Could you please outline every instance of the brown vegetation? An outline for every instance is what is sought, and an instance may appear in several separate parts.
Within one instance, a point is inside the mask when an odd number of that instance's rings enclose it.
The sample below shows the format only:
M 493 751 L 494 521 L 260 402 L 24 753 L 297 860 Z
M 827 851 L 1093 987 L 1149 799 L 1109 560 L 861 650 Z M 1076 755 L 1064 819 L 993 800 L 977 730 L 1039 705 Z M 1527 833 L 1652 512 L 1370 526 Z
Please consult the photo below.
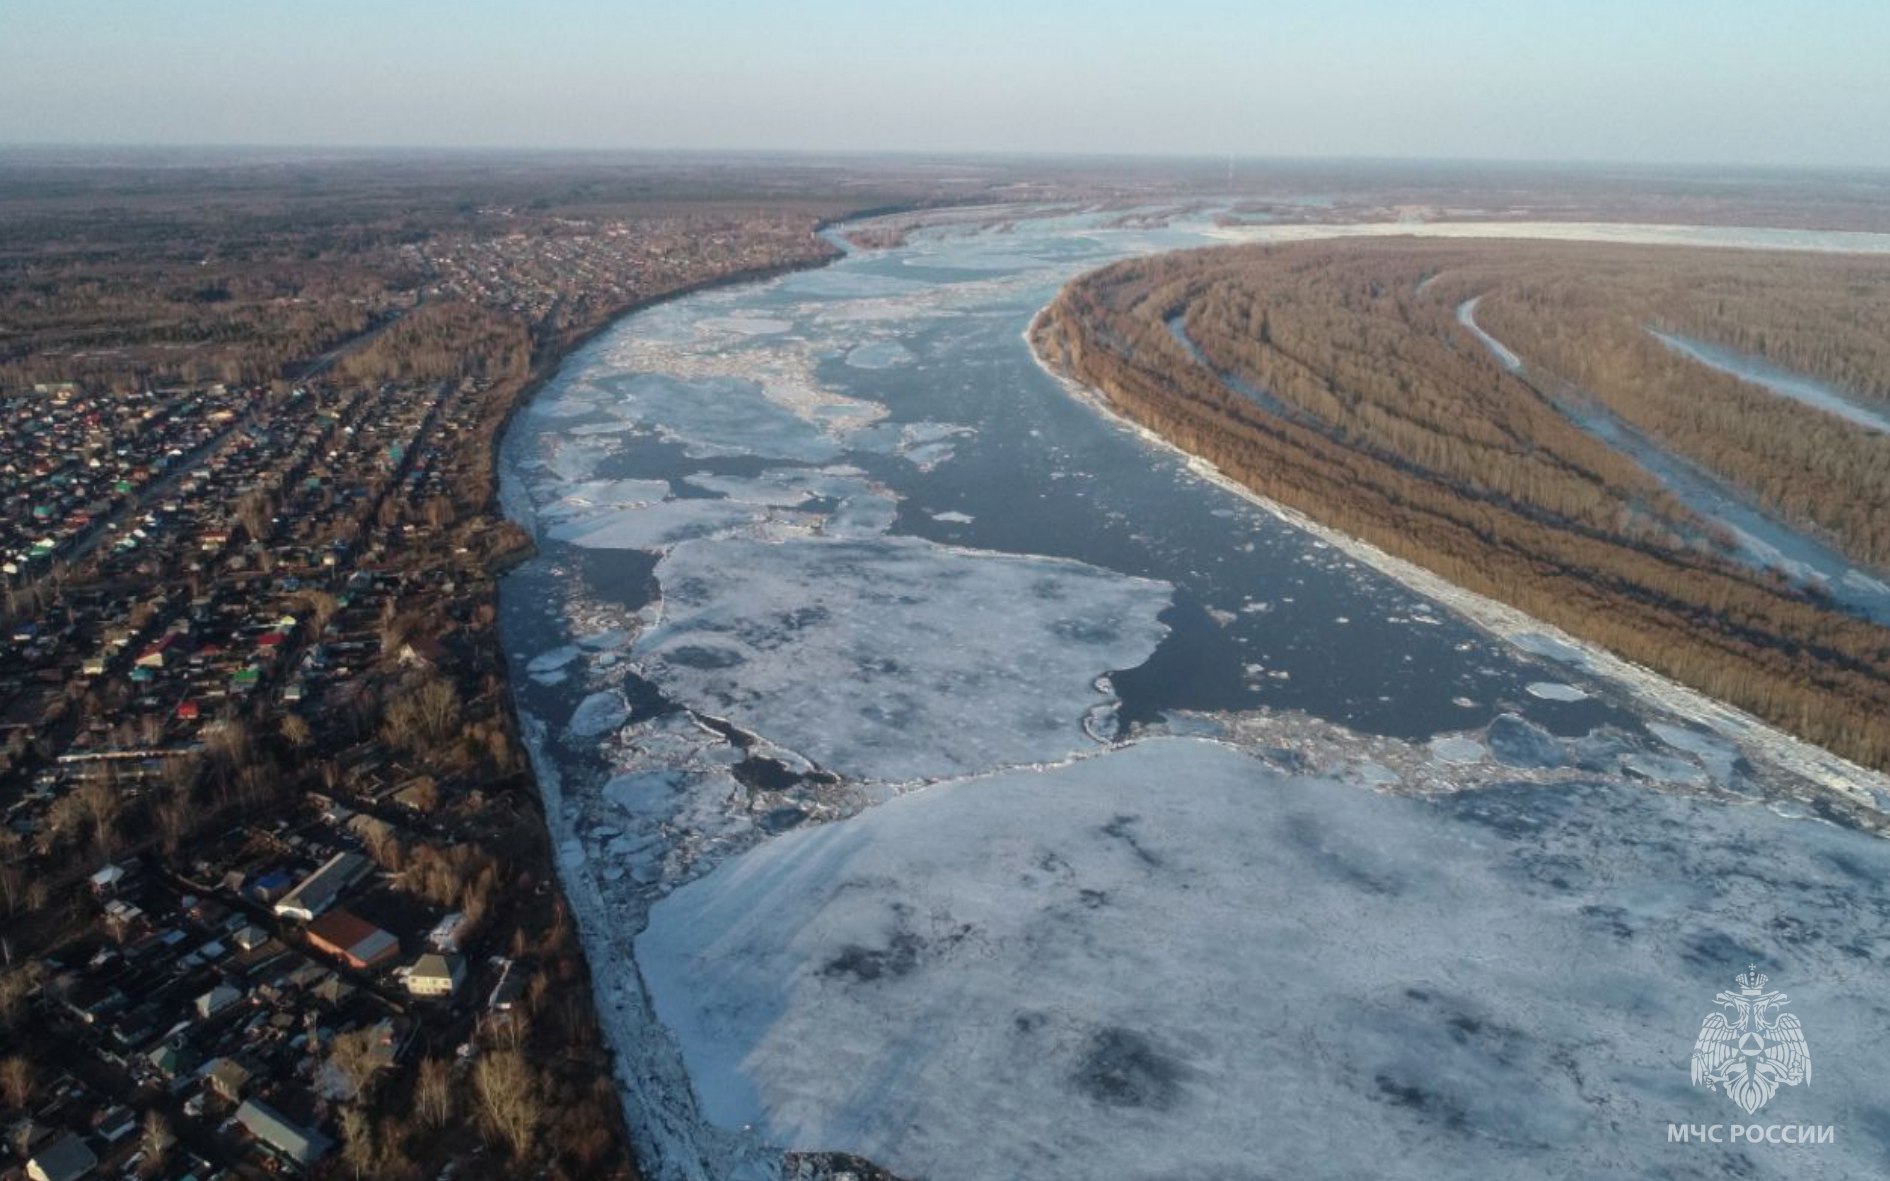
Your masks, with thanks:
M 1869 258 L 1728 251 L 1515 248 L 1483 251 L 1471 265 L 1448 271 L 1431 290 L 1441 299 L 1476 286 L 1479 323 L 1539 371 L 1590 393 L 1624 421 L 1752 493 L 1770 510 L 1825 533 L 1863 561 L 1890 567 L 1890 440 L 1699 364 L 1669 349 L 1648 331 L 1649 326 L 1733 348 L 1827 382 L 1862 399 L 1890 399 L 1890 262 Z
M 1829 609 L 1773 579 L 1735 565 L 1717 551 L 1712 531 L 1663 494 L 1644 472 L 1569 423 L 1539 390 L 1503 369 L 1453 319 L 1459 301 L 1487 290 L 1491 254 L 1527 250 L 1572 270 L 1589 257 L 1624 257 L 1637 252 L 1590 248 L 1477 246 L 1385 240 L 1197 251 L 1117 264 L 1072 283 L 1039 321 L 1033 338 L 1046 359 L 1105 395 L 1111 406 L 1261 493 L 1485 594 L 1492 595 L 1867 764 L 1890 766 L 1890 632 Z M 1726 427 L 1716 438 L 1820 431 L 1824 415 L 1772 399 L 1761 422 Z M 1810 497 L 1845 502 L 1853 490 L 1803 477 Z M 1626 417 L 1633 393 L 1603 394 Z M 1676 252 L 1650 252 L 1653 267 L 1674 265 Z M 1178 316 L 1192 349 L 1169 330 Z

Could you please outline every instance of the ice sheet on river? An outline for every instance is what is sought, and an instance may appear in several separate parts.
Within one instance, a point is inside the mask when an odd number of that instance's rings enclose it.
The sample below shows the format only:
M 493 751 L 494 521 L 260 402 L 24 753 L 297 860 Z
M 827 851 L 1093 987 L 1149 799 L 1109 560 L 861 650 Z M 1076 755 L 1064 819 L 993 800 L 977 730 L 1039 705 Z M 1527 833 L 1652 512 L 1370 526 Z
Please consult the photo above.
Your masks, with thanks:
M 794 391 L 785 387 L 770 388 L 755 380 L 719 376 L 689 381 L 642 373 L 629 379 L 610 379 L 623 399 L 614 409 L 654 427 L 665 437 L 681 442 L 691 457 L 747 455 L 821 463 L 836 458 L 842 450 L 834 438 L 800 411 Z
M 857 1151 L 901 1174 L 943 1180 L 1289 1176 L 1537 1178 L 1552 1175 L 1842 1177 L 1871 1175 L 1890 1147 L 1890 1122 L 1873 1103 L 1890 1038 L 1880 959 L 1890 944 L 1890 845 L 1852 831 L 1610 783 L 1502 787 L 1423 801 L 1279 774 L 1219 743 L 1156 739 L 1045 773 L 1017 772 L 923 789 L 833 825 L 791 832 L 738 857 L 658 903 L 635 949 L 661 1020 L 677 1037 L 707 1119 L 794 1148 Z M 1839 1125 L 1836 1145 L 1795 1149 L 1667 1144 L 1667 1122 L 1746 1123 L 1726 1098 L 1689 1085 L 1686 1062 L 1703 1014 L 1751 961 L 1791 995 L 1817 1055 L 1817 1089 L 1783 1089 L 1762 1121 Z
M 778 543 L 737 539 L 677 545 L 656 568 L 664 593 L 664 620 L 637 640 L 633 653 L 651 679 L 688 706 L 761 734 L 828 769 L 858 778 L 895 781 L 967 774 L 1005 765 L 1060 759 L 1084 744 L 1079 727 L 1084 712 L 1105 699 L 1092 682 L 1107 671 L 1140 665 L 1167 632 L 1157 618 L 1170 600 L 1171 587 L 1064 560 L 965 551 L 905 536 L 864 539 L 796 539 Z
M 660 550 L 684 541 L 721 535 L 750 528 L 768 519 L 771 511 L 765 507 L 719 499 L 690 499 L 665 501 L 645 507 L 596 513 L 577 520 L 554 525 L 546 531 L 550 537 L 585 548 Z

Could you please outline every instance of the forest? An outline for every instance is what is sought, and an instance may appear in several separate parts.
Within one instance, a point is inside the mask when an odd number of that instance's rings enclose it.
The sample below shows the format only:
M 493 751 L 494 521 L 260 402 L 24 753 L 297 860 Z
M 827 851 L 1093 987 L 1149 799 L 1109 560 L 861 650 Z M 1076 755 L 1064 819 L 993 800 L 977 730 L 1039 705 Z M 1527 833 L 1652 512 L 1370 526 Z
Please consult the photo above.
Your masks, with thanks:
M 1113 408 L 1266 496 L 1733 704 L 1852 759 L 1890 768 L 1890 631 L 1843 613 L 1772 575 L 1733 562 L 1718 531 L 1670 497 L 1648 473 L 1574 424 L 1558 401 L 1569 385 L 1795 519 L 1813 524 L 1857 558 L 1881 566 L 1890 555 L 1890 439 L 1692 363 L 1662 345 L 1649 327 L 1741 348 L 1869 397 L 1877 392 L 1861 374 L 1881 374 L 1890 265 L 1852 259 L 1666 248 L 1377 239 L 1198 250 L 1119 263 L 1072 282 L 1033 327 L 1033 342 L 1050 365 L 1097 390 Z M 1525 359 L 1523 374 L 1508 372 L 1455 316 L 1463 301 L 1480 295 L 1478 322 Z

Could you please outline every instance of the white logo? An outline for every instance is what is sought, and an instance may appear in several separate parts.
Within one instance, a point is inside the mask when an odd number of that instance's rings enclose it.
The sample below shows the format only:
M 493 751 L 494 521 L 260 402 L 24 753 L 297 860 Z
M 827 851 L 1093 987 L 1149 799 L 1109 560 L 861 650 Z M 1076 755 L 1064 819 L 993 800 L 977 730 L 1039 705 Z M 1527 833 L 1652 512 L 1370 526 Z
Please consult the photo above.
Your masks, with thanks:
M 1691 1058 L 1692 1084 L 1723 1091 L 1749 1116 L 1774 1097 L 1780 1086 L 1811 1083 L 1811 1053 L 1797 1015 L 1781 1012 L 1787 1001 L 1785 994 L 1764 989 L 1768 978 L 1753 967 L 1737 978 L 1740 992 L 1721 991 L 1715 998 L 1722 1010 L 1709 1014 L 1703 1022 Z

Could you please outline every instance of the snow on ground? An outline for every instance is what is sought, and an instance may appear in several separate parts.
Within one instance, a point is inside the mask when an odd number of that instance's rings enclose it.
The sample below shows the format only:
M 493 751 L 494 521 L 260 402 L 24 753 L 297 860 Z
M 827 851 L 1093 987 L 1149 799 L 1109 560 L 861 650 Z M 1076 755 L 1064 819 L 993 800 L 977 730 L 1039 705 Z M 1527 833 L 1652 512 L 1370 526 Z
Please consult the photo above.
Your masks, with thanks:
M 1779 395 L 1845 419 L 1857 425 L 1883 432 L 1890 432 L 1890 413 L 1881 406 L 1873 406 L 1860 396 L 1847 394 L 1826 384 L 1774 365 L 1762 358 L 1746 355 L 1732 349 L 1680 336 L 1650 330 L 1651 334 L 1672 350 L 1711 368 L 1765 388 Z
M 1890 1031 L 1875 948 L 1890 947 L 1890 845 L 1855 832 L 1613 784 L 1503 788 L 1420 801 L 1275 772 L 1219 743 L 1154 740 L 1048 771 L 1021 771 L 926 788 L 832 825 L 788 832 L 659 902 L 635 947 L 659 1017 L 678 1041 L 706 1118 L 791 1148 L 857 1151 L 901 1174 L 942 1180 L 1255 1176 L 1483 1177 L 1739 1171 L 1754 1176 L 1865 1176 L 1882 1160 L 1890 1133 L 1848 1097 L 1874 1093 Z M 1741 1114 L 1722 1097 L 1689 1087 L 1685 1065 L 1701 1016 L 1751 958 L 1790 993 L 1818 1056 L 1818 1089 L 1781 1094 L 1767 1120 L 1842 1124 L 1836 1145 L 1793 1152 L 1667 1145 L 1667 1122 L 1725 1122 Z
M 1483 297 L 1478 296 L 1464 302 L 1456 310 L 1456 320 L 1474 335 L 1498 360 L 1503 367 L 1513 372 L 1519 371 L 1524 366 L 1520 357 L 1482 329 L 1475 319 L 1476 306 Z
M 1171 587 L 1069 561 L 966 551 L 912 538 L 801 539 L 775 543 L 737 539 L 677 545 L 656 567 L 666 597 L 663 623 L 641 635 L 632 652 L 648 676 L 689 707 L 760 733 L 831 770 L 873 781 L 936 778 L 1064 757 L 1080 744 L 1080 718 L 1100 697 L 1092 683 L 1100 672 L 1139 665 L 1167 632 L 1157 617 L 1170 601 Z

